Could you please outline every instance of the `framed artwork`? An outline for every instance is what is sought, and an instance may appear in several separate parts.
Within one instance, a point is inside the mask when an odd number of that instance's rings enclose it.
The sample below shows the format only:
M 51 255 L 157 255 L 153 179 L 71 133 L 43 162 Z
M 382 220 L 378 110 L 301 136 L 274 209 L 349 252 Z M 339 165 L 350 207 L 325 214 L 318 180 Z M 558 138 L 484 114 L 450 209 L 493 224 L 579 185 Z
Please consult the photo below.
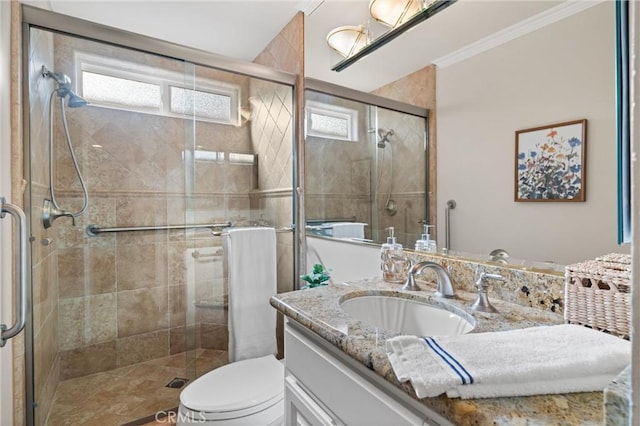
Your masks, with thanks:
M 515 136 L 515 173 L 514 202 L 551 202 L 555 201 L 570 202 L 580 202 L 585 201 L 586 165 L 586 151 L 587 119 L 572 121 L 516 131 Z

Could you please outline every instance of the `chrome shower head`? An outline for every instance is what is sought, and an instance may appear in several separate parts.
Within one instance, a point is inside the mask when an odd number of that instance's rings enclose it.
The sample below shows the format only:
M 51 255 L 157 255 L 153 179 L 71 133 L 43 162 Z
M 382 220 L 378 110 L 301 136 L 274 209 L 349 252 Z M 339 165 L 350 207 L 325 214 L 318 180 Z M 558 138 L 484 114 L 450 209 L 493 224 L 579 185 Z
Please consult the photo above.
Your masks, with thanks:
M 395 133 L 393 129 L 391 129 L 387 131 L 381 128 L 378 129 L 378 134 L 381 139 L 378 141 L 377 146 L 380 148 L 385 148 L 387 142 L 390 143 L 389 137 L 394 135 Z
M 58 85 L 54 92 L 61 98 L 68 96 L 67 106 L 74 108 L 82 107 L 88 104 L 88 102 L 74 92 L 71 88 L 72 81 L 69 76 L 63 73 L 55 73 L 50 71 L 43 65 L 41 68 L 41 73 L 44 78 L 52 78 Z
M 67 102 L 67 106 L 71 108 L 77 108 L 82 107 L 88 104 L 88 101 L 81 97 L 72 91 L 70 89 L 68 93 L 69 97 Z

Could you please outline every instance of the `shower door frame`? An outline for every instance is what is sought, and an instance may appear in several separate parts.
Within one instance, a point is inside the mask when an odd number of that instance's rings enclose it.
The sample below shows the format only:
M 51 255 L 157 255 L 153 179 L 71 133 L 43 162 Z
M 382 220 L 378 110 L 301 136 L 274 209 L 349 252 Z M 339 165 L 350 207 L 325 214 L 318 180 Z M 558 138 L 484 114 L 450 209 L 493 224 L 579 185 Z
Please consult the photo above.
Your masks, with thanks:
M 27 76 L 29 68 L 30 31 L 32 27 L 148 53 L 183 61 L 196 65 L 239 74 L 289 86 L 293 89 L 294 122 L 293 143 L 294 184 L 292 190 L 294 222 L 304 214 L 304 208 L 301 204 L 302 185 L 304 168 L 299 153 L 304 151 L 299 118 L 303 116 L 304 102 L 299 102 L 304 92 L 304 80 L 297 75 L 273 69 L 259 64 L 242 61 L 111 27 L 22 4 L 21 8 L 22 38 L 21 43 L 20 76 Z M 26 426 L 35 424 L 34 354 L 32 313 L 33 301 L 32 286 L 28 288 L 28 319 L 25 328 L 25 408 Z M 22 78 L 22 140 L 24 156 L 24 176 L 30 176 L 30 133 L 29 82 L 27 78 Z M 300 260 L 304 255 L 304 246 L 296 243 L 304 238 L 304 227 L 299 227 L 294 224 L 294 255 L 293 282 L 297 284 L 300 267 Z M 30 193 L 24 200 L 25 211 L 31 211 Z M 31 259 L 29 255 L 28 282 L 31 283 Z M 29 236 L 32 233 L 29 225 Z

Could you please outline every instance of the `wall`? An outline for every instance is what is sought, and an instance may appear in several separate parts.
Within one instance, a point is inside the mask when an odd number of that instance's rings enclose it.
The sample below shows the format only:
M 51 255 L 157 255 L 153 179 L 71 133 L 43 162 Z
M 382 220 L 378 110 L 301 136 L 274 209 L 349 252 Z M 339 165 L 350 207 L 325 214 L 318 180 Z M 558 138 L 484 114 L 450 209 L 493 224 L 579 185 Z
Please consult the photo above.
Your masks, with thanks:
M 484 254 L 496 248 L 504 248 L 515 258 L 534 260 L 551 260 L 565 265 L 609 252 L 628 252 L 629 247 L 618 247 L 616 240 L 616 176 L 615 89 L 614 2 L 605 3 L 438 71 L 437 91 L 438 107 L 438 204 L 442 206 L 449 198 L 457 201 L 457 208 L 451 211 L 451 249 Z M 586 202 L 564 203 L 514 203 L 514 136 L 516 130 L 573 120 L 588 119 Z M 439 236 L 444 234 L 444 220 L 438 220 Z

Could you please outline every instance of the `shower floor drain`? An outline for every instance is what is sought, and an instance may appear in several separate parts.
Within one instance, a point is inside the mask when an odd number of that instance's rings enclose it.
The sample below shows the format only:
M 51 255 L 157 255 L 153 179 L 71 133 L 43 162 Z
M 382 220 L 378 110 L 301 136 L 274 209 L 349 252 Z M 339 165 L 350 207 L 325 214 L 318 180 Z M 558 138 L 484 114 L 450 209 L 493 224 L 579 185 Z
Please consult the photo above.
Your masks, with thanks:
M 187 383 L 188 379 L 182 378 L 173 378 L 165 387 L 177 389 L 181 388 Z

